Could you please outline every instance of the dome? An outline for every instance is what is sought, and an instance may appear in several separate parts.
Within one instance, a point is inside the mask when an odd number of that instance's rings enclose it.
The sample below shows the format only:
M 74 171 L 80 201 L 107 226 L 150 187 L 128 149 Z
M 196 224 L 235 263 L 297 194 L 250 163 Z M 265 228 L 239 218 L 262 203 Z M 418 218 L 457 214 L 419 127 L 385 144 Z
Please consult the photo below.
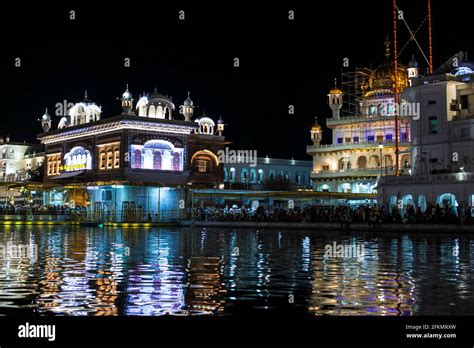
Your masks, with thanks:
M 184 106 L 193 106 L 193 101 L 188 97 L 184 102 Z
M 51 118 L 49 114 L 48 113 L 47 107 L 45 113 L 42 117 L 43 120 L 47 121 L 51 120 Z
M 394 67 L 394 63 L 386 63 L 376 68 L 371 74 L 367 83 L 362 86 L 362 89 L 365 97 L 377 94 L 393 94 L 395 86 Z M 398 87 L 398 91 L 402 92 L 408 85 L 407 71 L 405 67 L 398 65 L 397 73 Z
M 126 100 L 128 100 L 132 99 L 132 96 L 130 92 L 129 93 L 128 84 L 126 90 L 122 95 L 122 98 Z
M 163 140 L 151 140 L 145 143 L 143 148 L 146 149 L 150 148 L 151 149 L 171 150 L 175 149 L 174 148 L 173 146 L 170 142 Z
M 472 68 L 468 66 L 460 66 L 460 67 L 456 69 L 455 76 L 461 76 L 466 75 L 473 74 L 474 72 Z
M 158 99 L 167 101 L 171 103 L 171 99 L 167 96 L 158 92 L 157 92 L 156 88 L 155 91 L 153 93 L 149 93 L 147 94 L 149 101 L 154 101 L 152 100 Z
M 329 93 L 332 94 L 341 94 L 343 93 L 342 90 L 337 87 L 335 87 L 331 89 Z
M 184 101 L 183 105 L 187 107 L 193 106 L 193 102 L 190 97 L 190 93 L 188 91 L 188 96 L 186 100 Z
M 194 121 L 200 124 L 206 124 L 210 125 L 215 126 L 215 124 L 213 120 L 210 118 L 205 116 L 200 118 L 199 118 Z
M 315 117 L 315 122 L 311 128 L 312 131 L 320 131 L 321 129 L 320 125 L 318 123 L 317 117 Z
M 175 105 L 173 103 L 171 98 L 158 92 L 155 89 L 155 92 L 147 94 L 148 103 L 154 105 L 167 105 L 170 109 L 174 110 L 175 109 Z

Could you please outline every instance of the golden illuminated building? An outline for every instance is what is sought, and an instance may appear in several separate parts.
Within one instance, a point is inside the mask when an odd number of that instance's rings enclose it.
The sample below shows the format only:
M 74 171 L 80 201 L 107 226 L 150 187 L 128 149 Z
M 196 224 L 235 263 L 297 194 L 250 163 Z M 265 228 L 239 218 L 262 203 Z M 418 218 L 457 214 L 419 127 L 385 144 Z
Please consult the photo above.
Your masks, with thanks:
M 408 173 L 410 166 L 409 148 L 410 144 L 410 127 L 408 115 L 400 115 L 400 105 L 395 103 L 395 80 L 394 65 L 390 60 L 390 42 L 385 41 L 386 62 L 375 69 L 362 68 L 352 73 L 342 74 L 349 77 L 342 81 L 342 89 L 336 85 L 328 92 L 328 104 L 332 111 L 332 117 L 326 117 L 326 127 L 332 131 L 332 144 L 321 144 L 323 137 L 323 130 L 316 120 L 310 131 L 313 144 L 307 148 L 307 153 L 313 157 L 313 166 L 311 176 L 315 191 L 358 193 L 374 193 L 379 176 L 394 174 L 396 170 L 396 137 L 399 144 L 399 167 L 402 173 Z M 401 93 L 410 83 L 411 78 L 417 77 L 417 70 L 399 65 L 397 78 L 398 92 Z M 396 113 L 399 121 L 397 134 L 395 134 L 395 117 Z M 347 111 L 352 106 L 351 113 Z

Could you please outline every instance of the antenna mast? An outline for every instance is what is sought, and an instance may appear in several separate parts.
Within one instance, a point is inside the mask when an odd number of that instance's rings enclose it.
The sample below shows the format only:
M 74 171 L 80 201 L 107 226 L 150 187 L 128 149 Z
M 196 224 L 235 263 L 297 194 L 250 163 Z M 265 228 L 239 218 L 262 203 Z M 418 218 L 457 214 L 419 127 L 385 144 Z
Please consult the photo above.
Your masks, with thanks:
M 431 7 L 431 0 L 428 0 L 428 15 L 429 35 L 429 68 L 430 76 L 433 72 L 433 61 L 432 42 L 432 26 Z
M 395 104 L 398 104 L 398 63 L 397 54 L 398 56 L 397 47 L 397 9 L 396 0 L 393 0 L 393 26 L 394 48 L 394 91 L 394 100 Z M 399 133 L 398 114 L 396 111 L 395 116 L 395 155 L 396 161 L 395 166 L 396 168 L 395 175 L 399 177 Z

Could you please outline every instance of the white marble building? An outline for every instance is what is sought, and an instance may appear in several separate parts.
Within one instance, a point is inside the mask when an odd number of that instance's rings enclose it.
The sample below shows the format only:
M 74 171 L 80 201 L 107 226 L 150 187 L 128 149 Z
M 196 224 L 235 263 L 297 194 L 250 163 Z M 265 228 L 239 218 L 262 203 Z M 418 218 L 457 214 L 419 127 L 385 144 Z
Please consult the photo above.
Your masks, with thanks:
M 348 98 L 341 89 L 336 86 L 329 91 L 328 98 L 328 104 L 332 111 L 332 117 L 326 117 L 326 127 L 332 130 L 332 142 L 328 144 L 321 144 L 323 131 L 318 123 L 317 119 L 311 130 L 312 145 L 307 147 L 307 153 L 313 157 L 313 166 L 311 176 L 314 190 L 318 191 L 356 193 L 374 193 L 378 179 L 382 176 L 393 174 L 396 169 L 396 140 L 398 136 L 399 154 L 399 168 L 402 173 L 408 173 L 411 161 L 409 152 L 410 138 L 410 125 L 408 117 L 399 115 L 398 135 L 395 130 L 395 114 L 397 106 L 394 101 L 394 87 L 395 83 L 394 64 L 390 62 L 390 44 L 387 40 L 385 50 L 386 62 L 373 70 L 364 68 L 364 75 L 357 76 L 357 86 L 360 98 L 357 102 L 357 113 L 352 116 L 342 116 L 344 98 Z M 408 69 L 399 64 L 397 78 L 399 91 L 407 87 L 413 77 L 417 75 L 417 69 L 416 62 L 411 61 Z
M 464 59 L 465 55 L 461 52 L 444 64 L 432 75 L 415 79 L 412 87 L 406 88 L 401 97 L 405 101 L 420 104 L 420 119 L 411 119 L 411 141 L 410 153 L 413 166 L 410 176 L 391 176 L 383 178 L 379 183 L 378 202 L 391 208 L 395 203 L 404 210 L 410 204 L 424 211 L 430 203 L 442 206 L 450 206 L 454 212 L 461 207 L 468 209 L 474 205 L 474 65 Z

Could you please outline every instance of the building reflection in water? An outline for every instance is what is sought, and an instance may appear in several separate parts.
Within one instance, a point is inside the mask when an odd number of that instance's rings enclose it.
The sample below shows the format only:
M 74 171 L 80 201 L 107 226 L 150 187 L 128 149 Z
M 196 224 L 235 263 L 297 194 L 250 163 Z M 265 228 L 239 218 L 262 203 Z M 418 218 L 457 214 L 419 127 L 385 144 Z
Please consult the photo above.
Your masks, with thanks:
M 474 281 L 471 275 L 474 270 L 474 243 L 469 236 L 403 234 L 391 235 L 359 234 L 350 236 L 325 232 L 182 229 L 82 229 L 66 226 L 6 226 L 0 233 L 0 245 L 14 247 L 27 246 L 38 251 L 36 255 L 27 254 L 13 257 L 4 254 L 0 259 L 0 315 L 22 311 L 47 315 L 217 315 L 258 311 L 308 312 L 317 315 L 392 315 L 449 314 L 454 315 L 474 313 Z M 342 244 L 359 244 L 364 246 L 364 257 L 324 257 L 325 245 L 335 242 Z
M 225 285 L 223 281 L 223 258 L 226 253 L 226 249 L 230 249 L 231 259 L 230 263 L 234 262 L 233 268 L 235 269 L 235 259 L 239 253 L 237 249 L 236 239 L 234 231 L 230 232 L 232 242 L 226 247 L 227 237 L 225 233 L 215 231 L 209 232 L 205 229 L 201 229 L 198 233 L 199 241 L 192 238 L 188 241 L 189 245 L 189 257 L 187 261 L 187 279 L 185 296 L 186 308 L 189 314 L 195 315 L 208 314 L 222 314 L 224 310 L 225 299 L 226 295 Z
M 184 284 L 186 275 L 182 257 L 184 242 L 186 235 L 167 231 L 147 235 L 145 254 L 142 261 L 137 262 L 135 267 L 128 272 L 127 298 L 125 310 L 125 314 L 132 315 L 160 315 L 169 314 L 180 315 L 185 307 L 184 298 Z
M 356 245 L 363 245 L 364 257 L 324 257 L 324 247 L 315 250 L 318 256 L 312 261 L 313 277 L 313 287 L 309 311 L 318 315 L 411 315 L 414 298 L 413 294 L 415 286 L 415 282 L 411 275 L 412 253 L 411 243 L 408 239 L 403 241 L 400 246 L 397 240 L 393 241 L 388 255 L 380 251 L 377 239 L 366 241 L 360 238 L 338 239 L 337 244 Z

